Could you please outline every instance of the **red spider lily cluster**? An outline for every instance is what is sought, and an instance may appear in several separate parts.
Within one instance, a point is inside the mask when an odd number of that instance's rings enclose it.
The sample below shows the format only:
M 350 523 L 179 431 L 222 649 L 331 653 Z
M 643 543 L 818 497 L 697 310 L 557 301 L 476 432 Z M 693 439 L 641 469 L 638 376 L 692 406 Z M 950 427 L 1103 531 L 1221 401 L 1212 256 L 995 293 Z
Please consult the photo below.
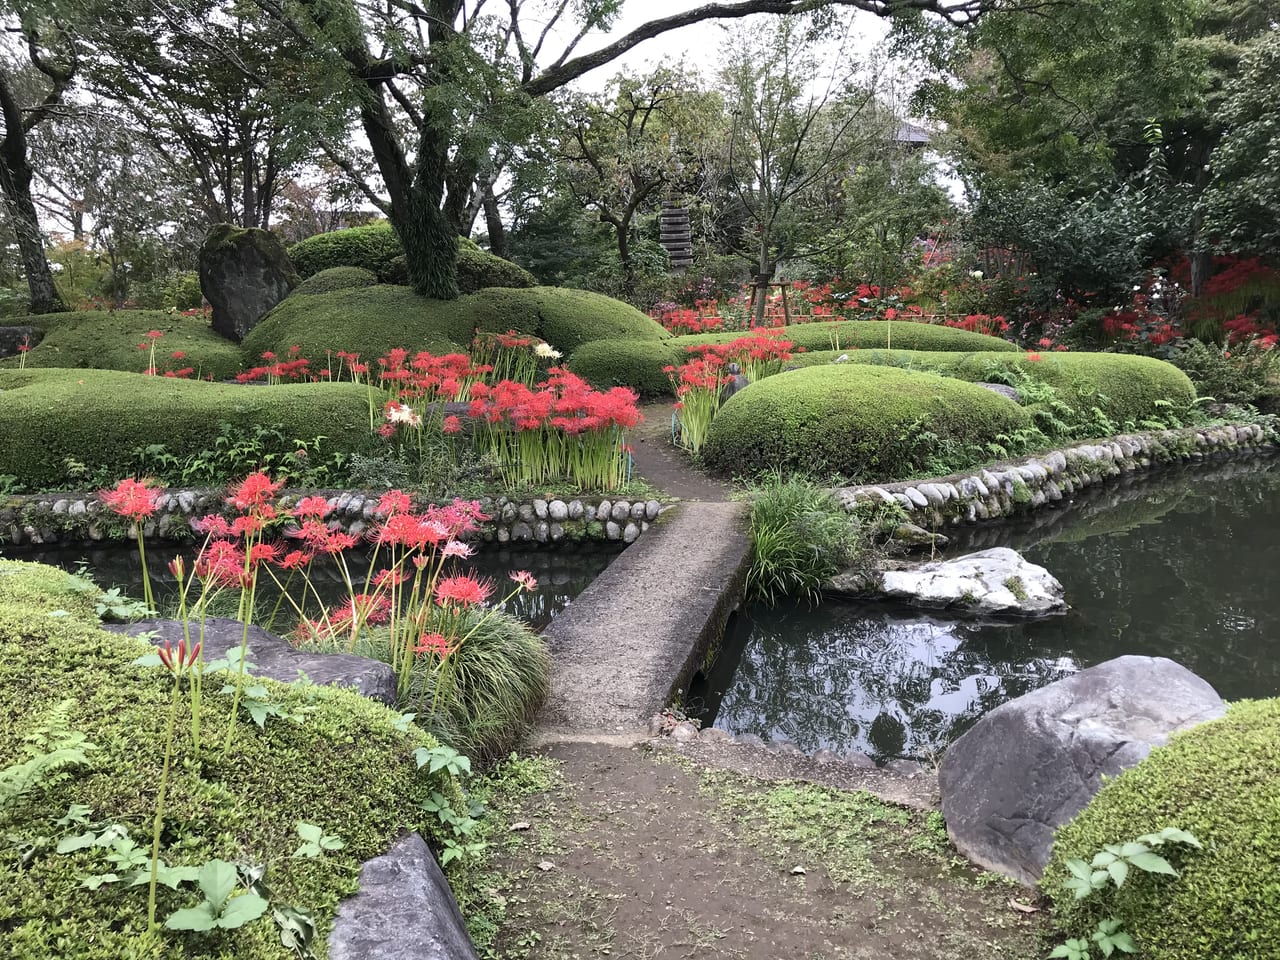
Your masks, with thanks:
M 262 380 L 270 384 L 276 384 L 288 382 L 306 382 L 323 378 L 312 372 L 309 359 L 301 356 L 301 345 L 293 345 L 288 349 L 286 357 L 280 358 L 272 351 L 265 351 L 260 358 L 263 363 L 237 375 L 236 382 L 247 383 Z
M 476 335 L 471 344 L 470 351 L 473 362 L 491 372 L 490 381 L 510 380 L 530 386 L 536 382 L 544 366 L 558 358 L 560 354 L 539 338 L 512 330 L 500 333 L 483 332 Z
M 641 421 L 635 391 L 620 387 L 605 391 L 594 390 L 581 378 L 562 368 L 550 368 L 546 381 L 534 387 L 506 379 L 490 387 L 482 383 L 473 386 L 469 413 L 476 423 L 475 441 L 495 458 L 507 481 L 534 484 L 563 479 L 585 488 L 614 489 L 629 478 L 630 452 L 624 433 Z
M 998 337 L 1010 329 L 1010 323 L 1002 316 L 992 316 L 985 314 L 971 314 L 961 318 L 948 318 L 943 321 L 943 325 L 950 327 L 991 336 Z
M 716 361 L 727 368 L 729 364 L 737 364 L 740 373 L 752 382 L 781 371 L 783 364 L 792 358 L 794 343 L 783 338 L 781 330 L 755 333 L 737 338 L 727 343 L 690 346 L 686 348 L 690 353 L 696 353 L 709 362 Z

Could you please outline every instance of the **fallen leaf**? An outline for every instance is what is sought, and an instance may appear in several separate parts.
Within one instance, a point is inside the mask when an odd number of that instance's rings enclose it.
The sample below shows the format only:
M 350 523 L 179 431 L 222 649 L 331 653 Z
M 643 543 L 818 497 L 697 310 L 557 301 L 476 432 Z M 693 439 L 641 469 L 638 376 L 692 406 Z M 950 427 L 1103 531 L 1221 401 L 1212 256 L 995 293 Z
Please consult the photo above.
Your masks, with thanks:
M 512 831 L 525 831 L 531 829 L 531 824 L 526 821 L 521 821 L 511 824 L 510 829 Z
M 793 875 L 806 875 L 807 871 L 803 866 L 797 865 L 789 872 Z
M 544 860 L 537 864 L 538 869 L 545 872 L 554 869 L 554 865 L 552 862 Z
M 1024 903 L 1017 900 L 1011 899 L 1007 902 L 1009 907 L 1019 912 L 1026 914 L 1034 914 L 1040 912 L 1040 908 L 1034 905 Z

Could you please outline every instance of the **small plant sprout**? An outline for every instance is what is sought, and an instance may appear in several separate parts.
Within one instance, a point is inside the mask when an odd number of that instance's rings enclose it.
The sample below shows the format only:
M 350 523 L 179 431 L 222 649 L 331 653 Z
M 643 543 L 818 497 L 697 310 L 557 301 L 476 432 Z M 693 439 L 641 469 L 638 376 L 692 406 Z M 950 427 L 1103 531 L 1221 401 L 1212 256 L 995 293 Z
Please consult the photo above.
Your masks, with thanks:
M 254 891 L 234 895 L 238 884 L 238 872 L 236 866 L 223 860 L 216 859 L 204 863 L 195 879 L 204 898 L 194 907 L 180 909 L 167 918 L 164 925 L 167 929 L 203 932 L 219 929 L 235 929 L 261 917 L 268 910 L 269 902 Z
M 311 859 L 321 857 L 327 851 L 342 850 L 346 845 L 339 837 L 325 834 L 323 828 L 317 825 L 299 821 L 296 825 L 296 831 L 303 842 L 291 856 L 296 859 L 301 858 Z

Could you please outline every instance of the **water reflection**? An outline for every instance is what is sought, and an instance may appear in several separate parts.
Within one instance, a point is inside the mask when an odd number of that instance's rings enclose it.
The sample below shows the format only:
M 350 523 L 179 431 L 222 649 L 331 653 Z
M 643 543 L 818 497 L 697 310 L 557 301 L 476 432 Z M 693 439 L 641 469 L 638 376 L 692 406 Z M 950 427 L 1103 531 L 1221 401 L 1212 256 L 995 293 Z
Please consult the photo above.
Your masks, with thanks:
M 1027 624 L 974 624 L 882 605 L 828 603 L 817 609 L 745 610 L 703 688 L 690 692 L 700 698 L 702 718 L 730 731 L 793 741 L 805 749 L 859 749 L 879 757 L 922 757 L 941 750 L 988 709 L 1071 672 L 1123 654 L 1161 655 L 1185 664 L 1229 699 L 1280 695 L 1280 606 L 1271 598 L 1273 572 L 1280 557 L 1280 463 L 1272 459 L 1192 470 L 1106 488 L 1063 509 L 1040 512 L 1016 524 L 980 528 L 961 535 L 950 552 L 961 553 L 996 545 L 1011 546 L 1061 579 L 1073 609 L 1068 615 Z

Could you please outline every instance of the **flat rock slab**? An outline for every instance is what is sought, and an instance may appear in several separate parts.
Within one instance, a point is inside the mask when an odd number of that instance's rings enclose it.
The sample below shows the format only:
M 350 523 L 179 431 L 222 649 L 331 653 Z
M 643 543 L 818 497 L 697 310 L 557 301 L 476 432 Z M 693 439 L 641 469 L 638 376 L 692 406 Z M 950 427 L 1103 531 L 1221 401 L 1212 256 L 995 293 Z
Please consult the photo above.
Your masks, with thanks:
M 363 863 L 357 893 L 341 903 L 327 944 L 330 960 L 476 960 L 477 956 L 451 888 L 422 837 L 414 832 L 398 840 L 386 854 Z
M 1014 550 L 997 547 L 950 560 L 900 565 L 882 571 L 878 579 L 872 580 L 857 572 L 837 575 L 825 588 L 831 593 L 891 599 L 925 607 L 949 609 L 977 615 L 1041 616 L 1066 611 L 1063 586 L 1043 567 L 1030 563 Z
M 1165 744 L 1172 734 L 1223 715 L 1226 705 L 1208 683 L 1170 659 L 1127 655 L 1101 664 L 996 707 L 945 751 L 938 775 L 948 833 L 958 849 L 973 862 L 1032 887 L 1039 879 L 1050 855 L 1054 832 L 1084 808 L 1100 788 L 1103 777 L 1113 777 L 1147 757 L 1153 747 Z
M 296 682 L 302 673 L 314 684 L 348 687 L 365 696 L 395 708 L 398 699 L 396 677 L 390 666 L 379 661 L 357 655 L 302 652 L 285 640 L 257 626 L 250 625 L 248 636 L 253 674 L 287 683 Z M 243 626 L 240 621 L 228 618 L 207 618 L 204 630 L 204 655 L 206 660 L 218 659 L 242 644 Z M 131 635 L 154 633 L 153 642 L 159 644 L 166 640 L 173 644 L 183 639 L 183 624 L 176 620 L 149 619 L 123 625 L 104 625 L 104 630 Z M 198 635 L 199 625 L 192 623 L 192 638 Z
M 631 546 L 566 609 L 557 616 L 544 634 L 552 652 L 551 692 L 540 718 L 541 727 L 564 731 L 591 731 L 645 728 L 649 718 L 667 704 L 674 688 L 687 684 L 708 644 L 720 635 L 730 612 L 739 600 L 751 549 L 745 523 L 746 507 L 743 503 L 689 502 L 665 511 L 638 542 Z

